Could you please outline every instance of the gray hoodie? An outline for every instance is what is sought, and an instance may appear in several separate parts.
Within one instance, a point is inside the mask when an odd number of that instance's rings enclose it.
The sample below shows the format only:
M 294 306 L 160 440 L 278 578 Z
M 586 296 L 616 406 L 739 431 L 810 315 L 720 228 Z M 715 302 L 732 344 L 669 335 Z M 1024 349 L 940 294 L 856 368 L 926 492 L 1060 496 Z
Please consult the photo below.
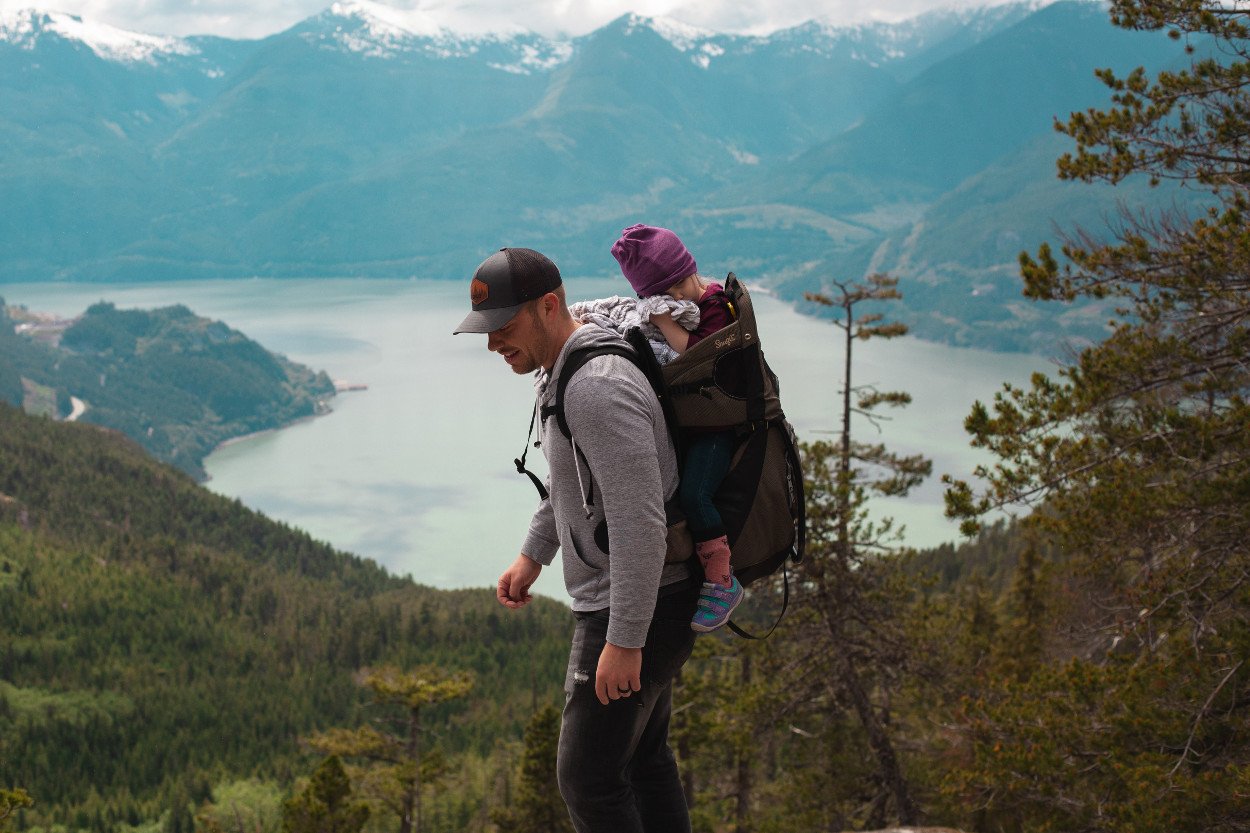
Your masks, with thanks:
M 660 586 L 689 577 L 686 565 L 665 565 L 665 499 L 675 494 L 678 478 L 676 458 L 660 407 L 645 376 L 627 358 L 608 355 L 591 360 L 574 374 L 565 391 L 564 410 L 573 441 L 565 438 L 554 416 L 547 419 L 540 432 L 541 446 L 548 463 L 548 499 L 543 501 L 533 516 L 521 553 L 546 566 L 561 549 L 565 583 L 575 611 L 610 609 L 607 641 L 622 648 L 643 647 Z M 557 379 L 569 353 L 584 347 L 626 343 L 613 333 L 594 325 L 583 325 L 573 333 L 558 356 L 546 385 L 539 385 L 538 406 L 553 404 Z M 608 553 L 596 544 L 595 529 L 606 519 Z M 590 506 L 584 505 L 588 490 L 594 493 Z

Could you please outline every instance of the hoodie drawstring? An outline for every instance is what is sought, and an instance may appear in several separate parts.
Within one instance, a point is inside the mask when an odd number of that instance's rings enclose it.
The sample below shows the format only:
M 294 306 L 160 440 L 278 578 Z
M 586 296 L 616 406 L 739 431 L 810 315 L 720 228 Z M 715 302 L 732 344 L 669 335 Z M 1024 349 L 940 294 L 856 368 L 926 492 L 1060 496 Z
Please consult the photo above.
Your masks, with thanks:
M 591 507 L 592 496 L 583 483 L 579 458 L 579 452 L 577 448 L 575 439 L 571 437 L 570 438 L 574 460 L 574 464 L 579 487 L 579 493 L 583 495 L 583 500 L 582 507 L 588 520 L 593 514 Z

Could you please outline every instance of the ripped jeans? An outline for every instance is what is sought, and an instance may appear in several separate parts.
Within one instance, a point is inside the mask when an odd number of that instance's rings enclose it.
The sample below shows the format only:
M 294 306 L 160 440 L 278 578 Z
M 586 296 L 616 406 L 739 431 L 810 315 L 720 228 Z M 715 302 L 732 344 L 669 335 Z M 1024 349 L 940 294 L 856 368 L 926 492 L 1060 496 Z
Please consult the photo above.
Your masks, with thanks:
M 697 585 L 659 597 L 643 651 L 641 691 L 603 706 L 594 693 L 597 662 L 606 641 L 608 610 L 578 613 L 565 683 L 566 697 L 557 757 L 559 786 L 577 833 L 687 833 L 692 828 L 675 758 L 667 742 L 672 703 L 672 680 L 690 655 L 696 635 L 689 625 L 697 605 Z

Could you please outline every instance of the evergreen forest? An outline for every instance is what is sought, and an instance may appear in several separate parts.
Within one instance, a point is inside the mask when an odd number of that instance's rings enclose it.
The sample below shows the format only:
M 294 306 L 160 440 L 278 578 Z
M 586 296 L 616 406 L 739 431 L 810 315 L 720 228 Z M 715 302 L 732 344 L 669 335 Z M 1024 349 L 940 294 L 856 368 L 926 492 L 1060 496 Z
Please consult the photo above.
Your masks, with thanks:
M 477 786 L 452 803 L 432 808 L 448 819 L 443 829 L 460 829 L 510 759 L 502 740 L 518 736 L 536 706 L 556 704 L 567 649 L 568 611 L 556 603 L 540 599 L 527 617 L 507 616 L 489 591 L 438 591 L 390 576 L 372 562 L 343 554 L 203 488 L 186 474 L 152 460 L 121 435 L 84 423 L 59 423 L 0 404 L 0 784 L 22 787 L 35 802 L 9 820 L 20 829 L 118 830 L 160 822 L 170 829 L 191 830 L 192 814 L 214 795 L 264 796 L 312 770 L 305 741 L 318 731 L 372 720 L 374 709 L 357 673 L 370 665 L 431 665 L 472 675 L 474 697 L 432 707 L 427 718 L 437 748 Z

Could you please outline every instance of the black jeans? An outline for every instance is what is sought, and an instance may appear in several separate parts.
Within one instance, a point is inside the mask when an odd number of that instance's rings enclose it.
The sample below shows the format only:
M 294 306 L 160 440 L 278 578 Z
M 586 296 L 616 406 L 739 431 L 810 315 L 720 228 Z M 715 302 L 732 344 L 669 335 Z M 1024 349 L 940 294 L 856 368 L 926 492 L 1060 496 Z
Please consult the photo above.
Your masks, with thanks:
M 672 680 L 691 653 L 696 635 L 689 626 L 697 603 L 697 585 L 659 598 L 643 651 L 641 691 L 603 706 L 594 692 L 597 663 L 606 641 L 608 610 L 578 614 L 565 683 L 566 700 L 558 749 L 558 784 L 577 833 L 689 833 L 691 826 L 676 762 L 667 740 L 671 710 Z

